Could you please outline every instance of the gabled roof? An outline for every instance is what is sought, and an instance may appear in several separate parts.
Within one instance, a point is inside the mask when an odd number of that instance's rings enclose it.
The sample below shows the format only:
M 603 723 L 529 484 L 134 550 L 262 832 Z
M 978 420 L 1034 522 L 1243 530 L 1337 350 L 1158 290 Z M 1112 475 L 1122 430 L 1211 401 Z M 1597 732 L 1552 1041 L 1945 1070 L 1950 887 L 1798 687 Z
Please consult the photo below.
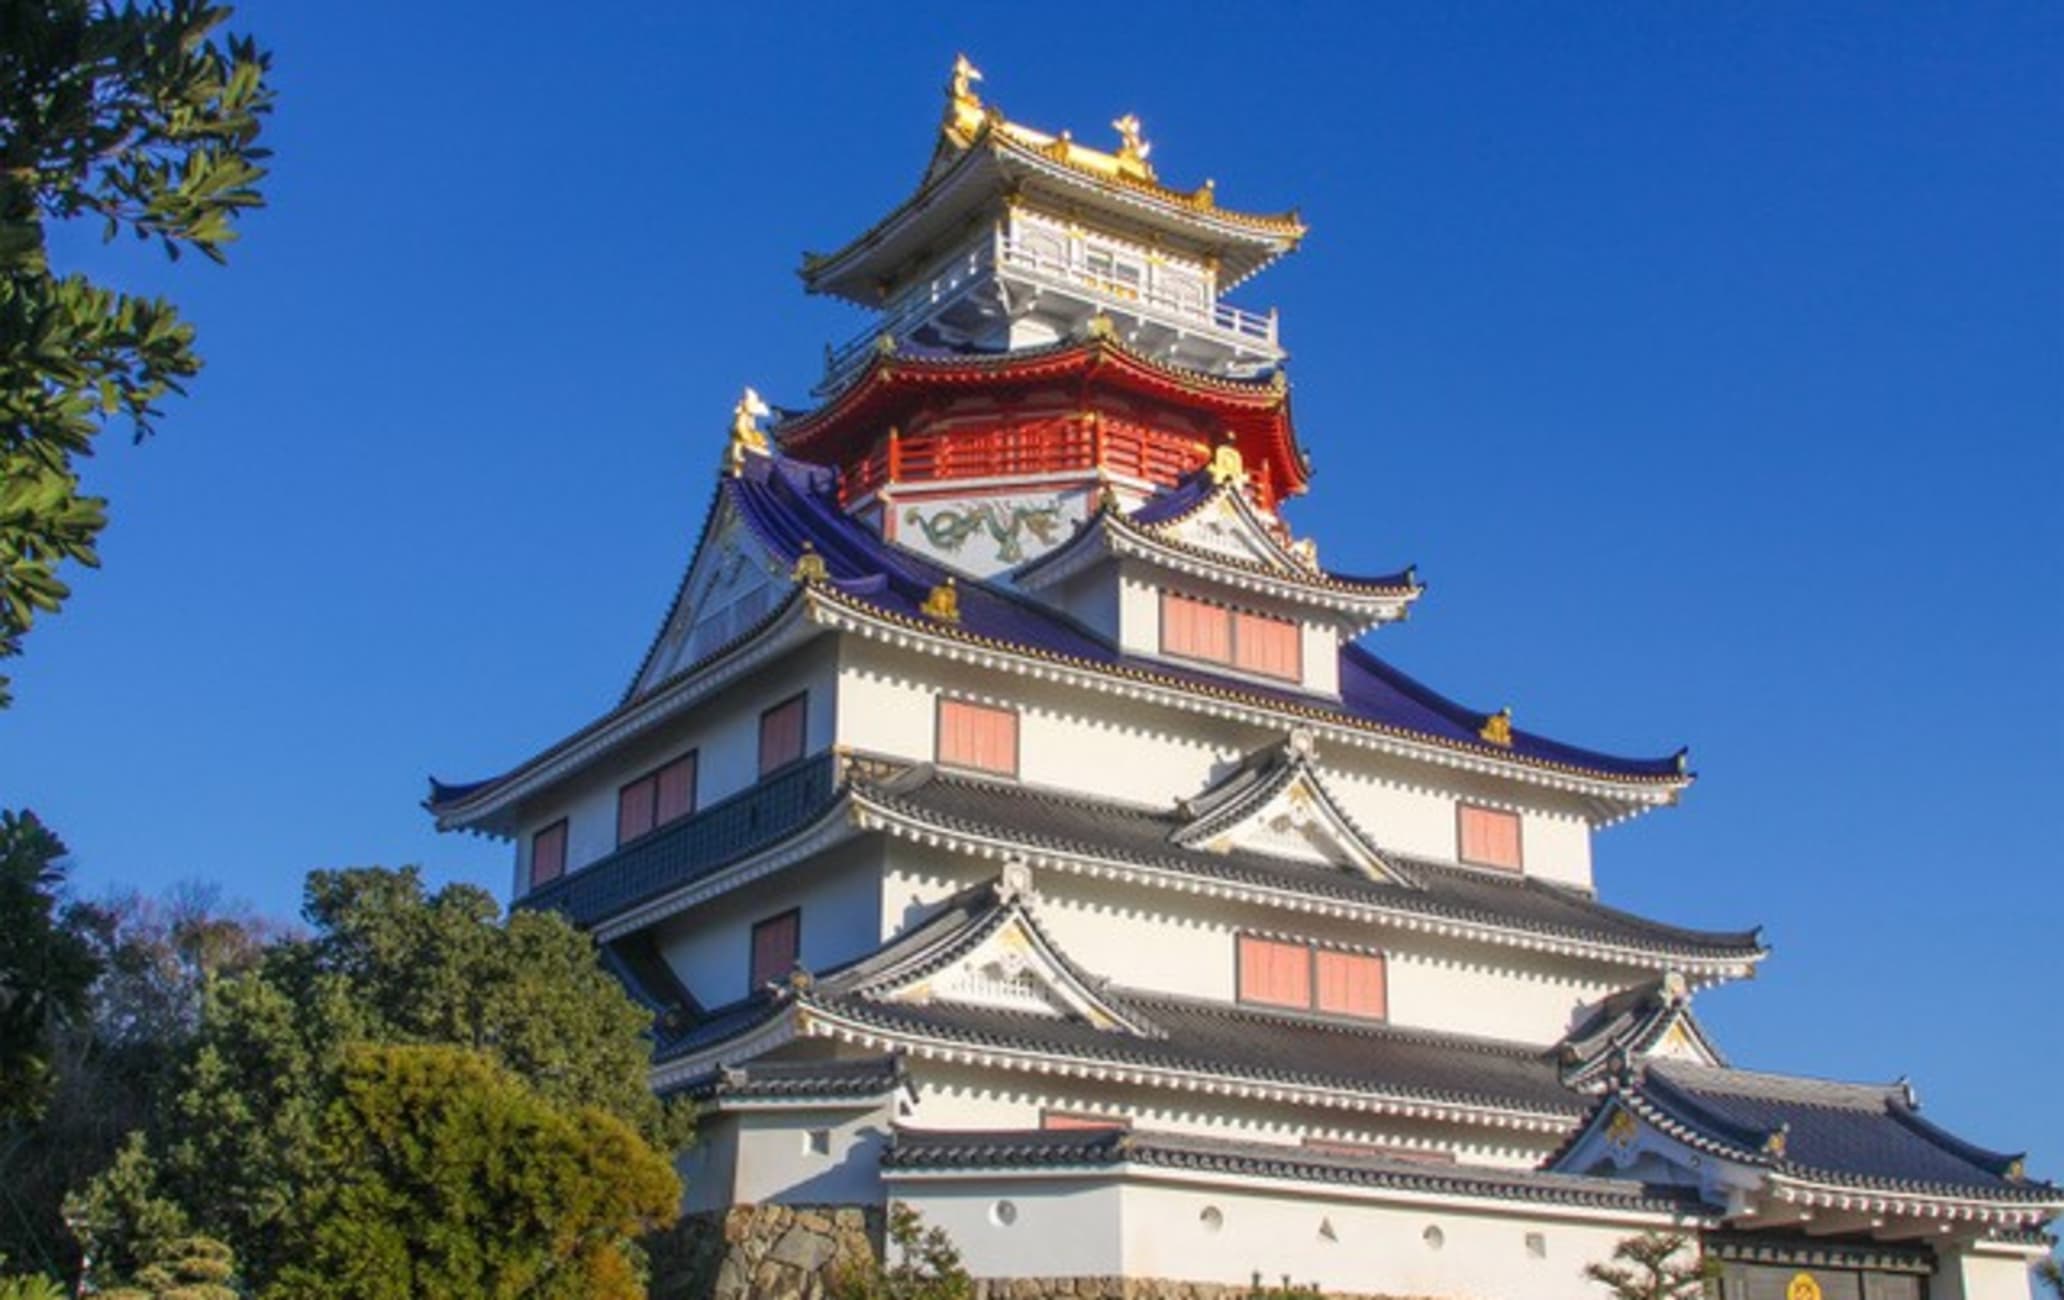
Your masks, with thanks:
M 1694 1149 L 1737 1164 L 1765 1169 L 1779 1180 L 1917 1196 L 2064 1206 L 2064 1190 L 2026 1177 L 2021 1156 L 1986 1151 L 1922 1119 L 1910 1087 L 1902 1081 L 1883 1085 L 1846 1083 L 1669 1061 L 1653 1061 L 1629 1070 L 1599 1104 L 1600 1115 L 1619 1107 Z
M 1034 915 L 1019 885 L 993 881 L 956 895 L 930 917 L 874 953 L 828 973 L 796 975 L 783 989 L 765 990 L 661 1045 L 654 1064 L 701 1063 L 690 1080 L 738 1060 L 725 1057 L 730 1043 L 748 1060 L 785 1017 L 792 1033 L 828 1036 L 866 1052 L 901 1052 L 1092 1077 L 1113 1076 L 1164 1086 L 1279 1097 L 1299 1096 L 1318 1104 L 1382 1110 L 1413 1110 L 1463 1117 L 1490 1111 L 1521 1127 L 1558 1132 L 1585 1111 L 1583 1099 L 1563 1087 L 1553 1057 L 1532 1046 L 1398 1027 L 1343 1017 L 1268 1010 L 1112 987 L 1078 970 L 1042 935 L 1045 952 L 1095 997 L 1096 1014 L 1038 1014 L 950 998 L 943 987 L 912 997 L 913 981 L 944 969 L 1002 926 Z
M 1283 741 L 1248 753 L 1233 769 L 1206 790 L 1178 805 L 1177 814 L 1184 819 L 1170 834 L 1171 841 L 1186 848 L 1223 852 L 1242 844 L 1263 818 L 1281 807 L 1318 849 L 1322 843 L 1330 860 L 1347 865 L 1372 878 L 1410 886 L 1414 882 L 1334 798 L 1312 761 L 1313 745 L 1309 732 L 1297 731 Z
M 1011 583 L 1033 591 L 1067 577 L 1104 555 L 1130 556 L 1282 599 L 1327 608 L 1340 615 L 1352 636 L 1378 623 L 1404 617 L 1422 590 L 1413 567 L 1377 577 L 1330 573 L 1316 566 L 1315 552 L 1294 550 L 1256 510 L 1243 482 L 1208 466 L 1190 474 L 1174 488 L 1158 493 L 1129 513 L 1108 497 L 1076 533 L 1061 545 L 1011 572 Z M 1193 535 L 1206 515 L 1210 524 L 1229 536 L 1230 544 L 1201 546 Z
M 1606 998 L 1566 1035 L 1560 1049 L 1565 1068 L 1564 1081 L 1574 1087 L 1590 1086 L 1641 1057 L 1670 1048 L 1673 1037 L 1681 1039 L 1685 1049 L 1715 1065 L 1725 1065 L 1725 1058 L 1692 1013 L 1688 986 L 1681 976 L 1671 973 L 1621 990 Z
M 1095 799 L 1078 793 L 943 771 L 921 764 L 878 779 L 856 778 L 852 797 L 874 823 L 893 817 L 935 836 L 960 837 L 1056 860 L 1101 864 L 1101 869 L 1131 864 L 1190 889 L 1215 885 L 1385 913 L 1404 928 L 1440 929 L 1482 937 L 1502 935 L 1531 947 L 1557 947 L 1666 964 L 1739 971 L 1765 956 L 1757 931 L 1702 931 L 1661 924 L 1601 904 L 1586 893 L 1531 878 L 1428 861 L 1383 851 L 1397 877 L 1391 881 L 1333 867 L 1235 849 L 1222 853 L 1181 843 L 1179 833 L 1195 816 L 1176 809 L 1157 810 Z

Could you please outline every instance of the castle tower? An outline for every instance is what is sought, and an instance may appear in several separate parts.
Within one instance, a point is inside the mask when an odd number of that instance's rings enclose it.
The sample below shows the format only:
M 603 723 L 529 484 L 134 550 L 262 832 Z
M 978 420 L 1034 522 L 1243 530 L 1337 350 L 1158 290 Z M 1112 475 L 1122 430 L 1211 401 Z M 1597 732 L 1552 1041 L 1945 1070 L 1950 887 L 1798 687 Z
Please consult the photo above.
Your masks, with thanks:
M 1337 1293 L 1591 1300 L 1582 1268 L 1641 1231 L 1692 1233 L 1723 1266 L 1722 1299 L 2019 1300 L 2064 1191 L 1922 1119 L 1906 1084 L 1846 1085 L 1733 1067 L 1692 1009 L 1702 990 L 1751 978 L 1769 955 L 1757 930 L 1688 928 L 1608 906 L 1591 873 L 1595 836 L 1678 802 L 1694 783 L 1683 753 L 1613 755 L 1532 731 L 1509 709 L 1462 704 L 1404 673 L 1374 648 L 1423 594 L 1414 573 L 1339 574 L 1282 517 L 1310 474 L 1292 425 L 1275 318 L 1234 312 L 1219 295 L 1295 246 L 1301 223 L 1222 210 L 1211 190 L 1164 187 L 1129 115 L 1109 153 L 1017 125 L 981 101 L 963 58 L 931 165 L 916 194 L 840 252 L 806 263 L 805 283 L 880 313 L 859 341 L 833 354 L 819 407 L 781 420 L 748 388 L 734 409 L 689 565 L 617 706 L 493 779 L 431 788 L 437 824 L 510 841 L 514 906 L 556 910 L 592 934 L 605 962 L 653 1016 L 653 1087 L 702 1102 L 701 1138 L 682 1158 L 688 1227 L 720 1269 L 719 1300 L 815 1293 L 809 1274 L 898 1200 L 949 1232 L 973 1271 L 1022 1295 L 1194 1295 L 1284 1276 Z

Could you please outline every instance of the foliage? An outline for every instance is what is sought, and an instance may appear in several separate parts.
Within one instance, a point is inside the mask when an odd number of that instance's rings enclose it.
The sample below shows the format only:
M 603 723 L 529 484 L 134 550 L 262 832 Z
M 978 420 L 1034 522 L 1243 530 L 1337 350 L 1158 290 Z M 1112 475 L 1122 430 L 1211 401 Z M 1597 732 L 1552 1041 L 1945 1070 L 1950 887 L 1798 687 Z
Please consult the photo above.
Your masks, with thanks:
M 346 1051 L 339 1094 L 324 1113 L 314 1167 L 318 1192 L 307 1209 L 308 1248 L 268 1294 L 286 1299 L 416 1297 L 639 1297 L 644 1293 L 624 1249 L 632 1235 L 673 1222 L 681 1191 L 672 1167 L 621 1120 L 597 1108 L 555 1105 L 482 1054 L 456 1047 L 356 1047 Z
M 1323 1293 L 1314 1286 L 1293 1283 L 1288 1275 L 1283 1276 L 1279 1285 L 1264 1284 L 1261 1273 L 1257 1270 L 1253 1275 L 1246 1300 L 1324 1300 Z
M 2055 1257 L 2050 1257 L 2039 1262 L 2035 1268 L 2035 1276 L 2048 1287 L 2060 1300 L 2064 1300 L 2064 1269 Z
M 59 1284 L 42 1275 L 23 1275 L 8 1277 L 0 1277 L 0 1300 L 66 1300 L 66 1293 Z
M 1702 1257 L 1689 1237 L 1651 1232 L 1617 1242 L 1613 1256 L 1615 1263 L 1588 1263 L 1585 1275 L 1607 1287 L 1618 1300 L 1692 1300 L 1705 1294 L 1707 1283 L 1719 1275 L 1718 1262 Z
M 130 1283 L 100 1292 L 104 1300 L 238 1300 L 239 1293 L 234 1284 L 236 1270 L 234 1253 L 223 1243 L 200 1235 L 167 1240 Z
M 88 946 L 56 922 L 57 896 L 63 881 L 64 843 L 31 812 L 0 812 L 0 1125 L 31 1118 L 40 1112 L 48 1094 L 51 1037 L 58 1029 L 83 1017 L 98 966 Z
M 872 1264 L 853 1263 L 837 1272 L 828 1291 L 834 1300 L 972 1300 L 974 1286 L 950 1237 L 940 1227 L 925 1228 L 917 1211 L 897 1201 L 888 1208 L 885 1258 Z
M 685 1107 L 663 1107 L 649 1091 L 649 1017 L 597 963 L 591 941 L 556 915 L 523 911 L 499 925 L 496 906 L 484 891 L 458 884 L 427 895 L 417 872 L 356 869 L 310 875 L 303 912 L 312 932 L 275 942 L 252 969 L 208 985 L 193 1040 L 147 1123 L 139 1150 L 89 1185 L 70 1207 L 94 1239 L 97 1255 L 125 1274 L 138 1267 L 152 1238 L 170 1230 L 168 1216 L 233 1244 L 248 1279 L 261 1289 L 306 1258 L 313 1201 L 323 1189 L 350 1044 L 448 1045 L 482 1052 L 551 1104 L 572 1112 L 587 1107 L 610 1115 L 663 1152 L 685 1143 L 693 1119 Z
M 262 120 L 273 106 L 267 55 L 248 39 L 217 35 L 231 11 L 206 0 L 153 0 L 119 5 L 91 0 L 0 0 L 0 659 L 16 655 L 36 614 L 56 611 L 69 593 L 56 571 L 65 560 L 94 566 L 106 502 L 81 493 L 76 468 L 110 417 L 127 416 L 139 440 L 151 433 L 162 397 L 180 392 L 201 367 L 192 329 L 169 302 L 116 292 L 77 274 L 58 276 L 48 262 L 48 226 L 95 220 L 108 240 L 126 231 L 175 257 L 188 248 L 221 263 L 240 214 L 259 205 L 267 151 L 256 146 Z
M 59 1211 L 65 1193 L 114 1163 L 127 1135 L 147 1122 L 154 1100 L 170 1092 L 181 1056 L 197 1030 L 204 989 L 211 980 L 251 968 L 279 927 L 221 905 L 213 891 L 188 885 L 159 901 L 131 893 L 96 902 L 73 902 L 64 909 L 60 924 L 93 954 L 99 967 L 84 1017 L 61 1026 L 51 1037 L 49 1097 L 39 1120 L 0 1153 L 0 1250 L 68 1276 L 77 1266 L 77 1245 Z

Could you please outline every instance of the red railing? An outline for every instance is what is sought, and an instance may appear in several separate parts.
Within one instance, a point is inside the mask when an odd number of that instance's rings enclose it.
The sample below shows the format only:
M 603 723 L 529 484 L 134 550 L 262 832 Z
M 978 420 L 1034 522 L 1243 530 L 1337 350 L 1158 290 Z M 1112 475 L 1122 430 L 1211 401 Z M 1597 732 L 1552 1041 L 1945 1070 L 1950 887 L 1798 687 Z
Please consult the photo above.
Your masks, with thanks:
M 1100 416 L 1068 416 L 1007 426 L 905 435 L 892 430 L 841 473 L 841 501 L 854 501 L 890 483 L 906 484 L 1030 476 L 1102 469 L 1159 486 L 1170 486 L 1210 458 L 1209 446 L 1194 438 L 1134 422 Z

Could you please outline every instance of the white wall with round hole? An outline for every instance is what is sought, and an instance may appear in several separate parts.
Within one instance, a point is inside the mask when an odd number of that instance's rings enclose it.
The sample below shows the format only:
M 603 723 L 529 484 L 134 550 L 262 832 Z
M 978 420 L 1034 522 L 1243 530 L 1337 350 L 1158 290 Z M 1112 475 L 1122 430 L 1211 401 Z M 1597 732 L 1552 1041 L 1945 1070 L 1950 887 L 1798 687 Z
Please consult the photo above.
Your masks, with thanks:
M 1422 1234 L 1422 1239 L 1429 1249 L 1437 1251 L 1442 1249 L 1445 1244 L 1445 1232 L 1437 1225 L 1429 1225 Z
M 1010 1227 L 1017 1221 L 1018 1209 L 1014 1202 L 1007 1199 L 998 1199 L 990 1208 L 988 1217 L 992 1224 L 999 1227 Z
M 1225 1216 L 1222 1210 L 1216 1205 L 1208 1205 L 1199 1213 L 1199 1222 L 1205 1232 L 1210 1233 L 1217 1233 L 1223 1228 Z

